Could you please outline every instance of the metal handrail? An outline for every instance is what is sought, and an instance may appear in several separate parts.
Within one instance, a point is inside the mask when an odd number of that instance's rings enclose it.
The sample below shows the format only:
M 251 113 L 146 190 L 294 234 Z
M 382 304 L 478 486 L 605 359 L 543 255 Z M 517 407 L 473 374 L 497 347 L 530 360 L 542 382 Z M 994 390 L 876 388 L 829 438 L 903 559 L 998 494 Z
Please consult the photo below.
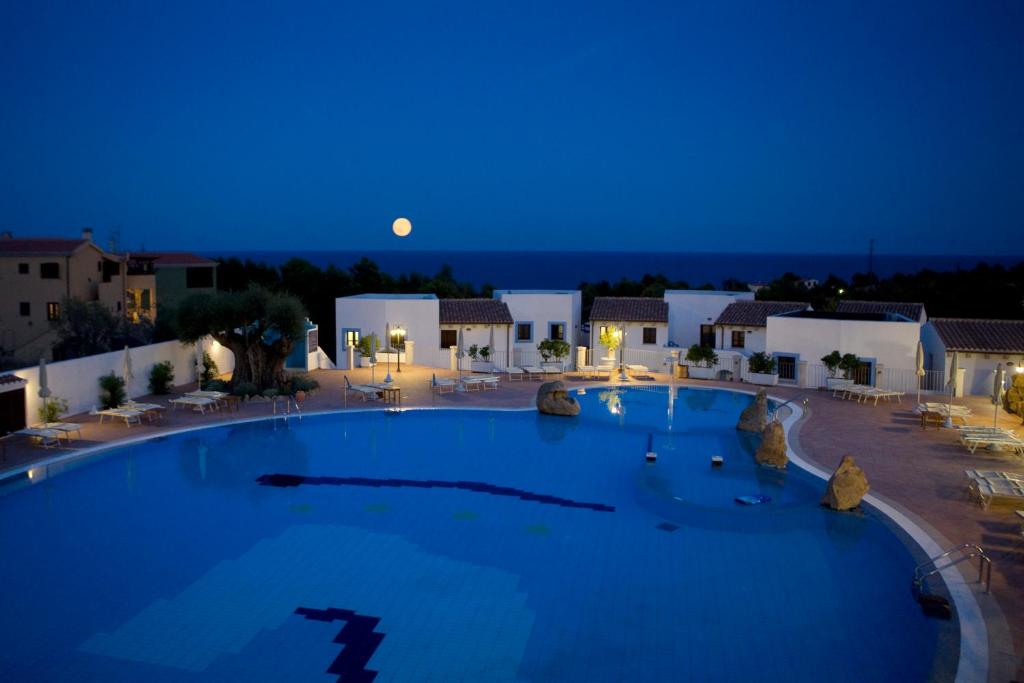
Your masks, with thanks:
M 984 582 L 986 593 L 990 593 L 992 564 L 990 558 L 982 547 L 972 543 L 964 543 L 926 561 L 914 568 L 914 585 L 920 588 L 925 580 L 929 577 L 961 562 L 970 560 L 976 557 L 979 558 L 978 577 L 978 583 Z M 956 553 L 961 553 L 962 556 L 954 560 L 949 559 Z M 922 574 L 922 569 L 932 565 L 932 570 Z M 938 563 L 945 559 L 949 561 L 940 567 Z

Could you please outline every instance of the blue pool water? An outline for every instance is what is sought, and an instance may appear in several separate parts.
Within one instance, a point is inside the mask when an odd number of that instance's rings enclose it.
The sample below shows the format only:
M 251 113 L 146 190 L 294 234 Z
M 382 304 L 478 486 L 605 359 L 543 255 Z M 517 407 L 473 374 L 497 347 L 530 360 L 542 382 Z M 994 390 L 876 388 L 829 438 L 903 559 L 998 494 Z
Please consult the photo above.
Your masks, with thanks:
M 211 428 L 121 448 L 59 474 L 37 471 L 32 478 L 0 489 L 0 680 L 7 681 L 432 681 L 911 681 L 949 678 L 952 625 L 924 618 L 908 591 L 915 559 L 878 513 L 836 514 L 817 506 L 824 482 L 792 466 L 784 473 L 757 469 L 752 459 L 753 440 L 733 430 L 748 395 L 684 388 L 672 402 L 663 387 L 620 392 L 588 390 L 578 419 L 539 416 L 533 411 L 409 411 L 399 415 L 366 412 Z M 771 495 L 770 504 L 743 508 L 733 502 L 735 495 Z M 643 462 L 650 437 L 659 457 L 653 466 Z M 710 469 L 712 454 L 725 457 L 723 469 Z

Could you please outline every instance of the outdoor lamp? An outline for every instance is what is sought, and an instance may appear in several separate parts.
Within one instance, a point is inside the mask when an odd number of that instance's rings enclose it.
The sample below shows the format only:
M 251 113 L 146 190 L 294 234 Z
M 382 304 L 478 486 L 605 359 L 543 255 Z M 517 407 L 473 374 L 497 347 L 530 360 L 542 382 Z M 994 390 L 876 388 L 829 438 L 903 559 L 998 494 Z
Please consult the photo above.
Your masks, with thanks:
M 401 364 L 400 366 L 401 353 L 404 347 L 403 340 L 406 332 L 402 327 L 397 327 L 393 330 L 393 334 L 398 338 L 398 344 L 396 345 L 397 363 L 396 373 L 401 373 Z

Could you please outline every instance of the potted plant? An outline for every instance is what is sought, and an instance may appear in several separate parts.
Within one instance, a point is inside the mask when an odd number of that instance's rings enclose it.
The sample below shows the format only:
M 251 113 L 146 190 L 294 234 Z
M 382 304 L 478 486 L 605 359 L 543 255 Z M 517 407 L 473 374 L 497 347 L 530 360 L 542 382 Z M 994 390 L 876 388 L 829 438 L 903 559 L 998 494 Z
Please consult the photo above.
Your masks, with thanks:
M 820 358 L 828 373 L 826 380 L 826 385 L 831 391 L 838 386 L 842 386 L 847 380 L 837 377 L 843 357 L 838 350 L 833 350 L 832 352 Z
M 778 382 L 778 376 L 776 373 L 776 360 L 764 352 L 755 352 L 748 360 L 748 366 L 747 381 L 754 384 L 763 385 L 776 385 Z
M 599 338 L 600 344 L 608 349 L 608 359 L 615 360 L 615 353 L 622 343 L 623 337 L 622 331 L 617 328 L 607 327 L 600 333 Z
M 44 403 L 38 408 L 38 415 L 41 422 L 46 423 L 50 423 L 59 422 L 61 416 L 68 412 L 69 406 L 68 402 L 63 398 L 54 396 L 44 399 Z
M 470 359 L 470 370 L 473 372 L 489 372 L 493 369 L 491 363 L 487 360 L 490 354 L 490 350 L 488 346 L 481 347 L 476 344 L 471 344 L 466 352 Z M 483 349 L 487 350 L 486 357 Z
M 562 340 L 543 339 L 537 346 L 539 352 L 545 364 L 553 361 L 553 362 L 561 364 L 564 358 L 568 357 L 569 347 L 568 343 Z
M 376 364 L 375 354 L 379 348 L 379 344 L 375 334 L 369 334 L 361 338 L 358 345 L 361 356 L 360 363 L 360 367 L 370 367 Z
M 713 348 L 708 347 L 695 344 L 688 349 L 685 359 L 689 368 L 688 373 L 689 377 L 696 379 L 715 379 L 715 371 L 714 366 L 717 365 L 719 359 Z
M 853 374 L 858 367 L 862 364 L 859 358 L 853 354 L 848 353 L 843 355 L 837 367 L 844 372 L 844 378 L 848 380 L 853 379 Z

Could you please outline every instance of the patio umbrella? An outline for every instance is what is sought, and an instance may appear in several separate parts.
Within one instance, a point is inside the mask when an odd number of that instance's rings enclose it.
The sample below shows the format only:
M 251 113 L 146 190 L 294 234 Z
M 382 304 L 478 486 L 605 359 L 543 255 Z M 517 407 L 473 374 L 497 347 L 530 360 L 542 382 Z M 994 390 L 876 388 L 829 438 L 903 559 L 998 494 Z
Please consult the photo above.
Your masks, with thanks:
M 995 371 L 992 398 L 995 407 L 994 414 L 994 421 L 993 426 L 997 428 L 998 416 L 998 408 L 1002 401 L 1004 390 L 1004 369 L 1000 364 Z
M 950 366 L 950 378 L 948 382 L 949 390 L 949 396 L 947 406 L 947 415 L 946 426 L 952 428 L 951 409 L 952 398 L 956 387 L 956 380 L 959 369 L 959 356 L 957 351 L 954 350 Z
M 489 358 L 496 358 L 497 356 L 495 352 L 494 341 L 494 326 L 490 325 L 488 347 L 490 355 Z
M 38 375 L 39 385 L 38 396 L 43 399 L 44 411 L 48 403 L 48 399 L 51 395 L 47 380 L 46 365 L 45 358 L 40 357 Z
M 461 382 L 461 365 L 462 359 L 465 355 L 464 348 L 464 340 L 462 327 L 460 327 L 457 337 L 457 349 L 456 353 L 457 361 L 457 367 L 459 375 L 459 379 Z
M 124 380 L 126 388 L 129 386 L 134 377 L 132 366 L 132 361 L 128 345 L 125 345 L 124 354 L 122 361 L 122 376 Z
M 377 339 L 374 333 L 372 331 L 369 336 L 370 363 L 371 371 L 371 384 L 375 384 L 375 371 L 376 359 L 375 355 L 377 347 Z
M 390 357 L 392 349 L 391 346 L 391 331 L 390 324 L 386 322 L 385 335 L 385 339 L 386 347 L 385 345 L 387 360 L 387 374 L 384 382 L 389 384 L 393 381 L 390 372 Z
M 918 378 L 917 399 L 917 403 L 920 404 L 921 382 L 926 373 L 924 366 L 924 350 L 922 342 L 919 341 L 917 345 L 916 358 L 916 374 Z

